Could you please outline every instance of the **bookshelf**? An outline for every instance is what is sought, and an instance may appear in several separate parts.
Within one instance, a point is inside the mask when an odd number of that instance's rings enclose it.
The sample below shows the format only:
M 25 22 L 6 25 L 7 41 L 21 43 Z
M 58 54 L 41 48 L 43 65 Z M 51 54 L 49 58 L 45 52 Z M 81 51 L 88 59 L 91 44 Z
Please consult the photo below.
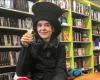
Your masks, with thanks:
M 61 19 L 62 31 L 59 38 L 61 43 L 64 44 L 65 44 L 66 52 L 66 68 L 76 68 L 80 69 L 85 73 L 93 73 L 95 70 L 95 65 L 100 64 L 100 33 L 100 20 L 97 20 L 100 16 L 100 6 L 97 5 L 87 0 L 51 0 L 43 0 L 41 1 L 46 1 L 54 3 L 61 7 L 61 8 L 66 10 L 66 12 L 62 15 Z M 92 18 L 95 16 L 96 16 L 96 20 L 94 19 Z M 67 20 L 62 20 L 62 19 L 66 19 Z M 97 16 L 98 13 L 98 18 Z M 67 5 L 67 9 L 66 7 Z M 95 40 L 96 38 L 96 42 Z M 98 56 L 99 54 L 99 58 Z M 97 34 L 94 34 L 95 33 Z M 94 49 L 95 48 L 97 49 Z
M 93 72 L 93 68 L 94 69 L 92 64 L 93 62 L 93 57 L 92 53 L 93 55 L 92 48 L 92 37 L 91 32 L 92 34 L 91 27 L 91 18 L 90 13 L 91 15 L 90 10 L 90 4 L 84 0 L 72 0 L 71 4 L 72 6 L 71 5 L 72 11 L 72 22 L 73 20 L 72 25 L 72 30 L 73 36 L 72 34 L 73 40 L 72 39 L 73 47 L 73 59 L 74 57 L 73 62 L 74 63 L 73 66 L 75 68 L 81 69 L 84 73 L 88 73 Z
M 91 2 L 91 15 L 92 29 L 92 33 L 93 47 L 93 51 L 94 65 L 93 63 L 94 67 L 94 72 L 95 70 L 95 66 L 98 64 L 100 64 L 100 6 L 97 5 Z
M 14 80 L 11 78 L 13 78 L 16 66 L 17 61 L 21 46 L 20 43 L 20 39 L 23 34 L 33 27 L 32 20 L 33 17 L 34 19 L 34 14 L 32 14 L 30 7 L 31 9 L 32 4 L 34 4 L 34 2 L 26 0 L 1 0 L 0 3 L 0 80 Z

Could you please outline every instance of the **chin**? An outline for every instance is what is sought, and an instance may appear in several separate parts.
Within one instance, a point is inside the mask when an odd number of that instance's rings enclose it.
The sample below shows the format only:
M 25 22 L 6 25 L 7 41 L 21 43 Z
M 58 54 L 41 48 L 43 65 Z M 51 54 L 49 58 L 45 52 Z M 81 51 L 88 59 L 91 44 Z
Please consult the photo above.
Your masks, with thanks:
M 45 35 L 41 35 L 40 37 L 46 39 L 44 38 L 48 38 L 49 37 Z
M 46 37 L 40 37 L 43 39 L 49 39 Z
M 39 36 L 44 39 L 45 39 L 49 37 L 43 36 Z

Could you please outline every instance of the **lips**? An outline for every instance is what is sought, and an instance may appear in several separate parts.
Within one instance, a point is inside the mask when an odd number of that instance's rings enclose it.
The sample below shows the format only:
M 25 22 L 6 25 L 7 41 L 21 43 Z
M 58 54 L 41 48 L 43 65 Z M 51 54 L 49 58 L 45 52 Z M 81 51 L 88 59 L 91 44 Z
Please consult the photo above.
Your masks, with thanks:
M 38 34 L 44 35 L 48 33 L 49 32 L 41 32 Z

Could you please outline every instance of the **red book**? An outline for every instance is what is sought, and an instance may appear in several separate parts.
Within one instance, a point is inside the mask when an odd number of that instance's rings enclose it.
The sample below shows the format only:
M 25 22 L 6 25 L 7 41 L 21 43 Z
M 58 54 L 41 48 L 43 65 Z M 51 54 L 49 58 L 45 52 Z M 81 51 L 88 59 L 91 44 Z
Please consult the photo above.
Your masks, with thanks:
M 25 77 L 23 77 L 21 78 L 16 79 L 19 80 L 33 80 Z

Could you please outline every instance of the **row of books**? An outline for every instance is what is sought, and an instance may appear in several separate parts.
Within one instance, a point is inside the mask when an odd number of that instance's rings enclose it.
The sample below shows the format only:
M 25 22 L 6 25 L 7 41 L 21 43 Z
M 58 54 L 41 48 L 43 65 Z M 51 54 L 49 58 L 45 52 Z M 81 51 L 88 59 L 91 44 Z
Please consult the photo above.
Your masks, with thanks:
M 28 17 L 24 19 L 17 18 L 7 17 L 0 17 L 0 26 L 11 27 L 22 28 L 27 29 L 33 27 L 33 25 L 32 18 Z
M 100 52 L 94 52 L 94 65 L 100 64 Z
M 79 28 L 85 28 L 85 24 L 83 19 L 82 18 L 78 18 L 77 20 L 77 18 L 73 18 L 73 26 L 75 26 Z
M 62 30 L 62 31 L 59 36 L 59 40 L 62 41 L 69 41 L 69 31 L 65 30 Z
M 85 4 L 77 2 L 78 1 L 74 0 L 72 2 L 72 10 L 75 12 L 83 14 L 89 16 L 90 14 L 90 7 L 85 5 Z
M 74 63 L 74 67 L 77 68 L 82 68 L 80 69 L 85 68 L 83 69 L 89 68 L 87 61 L 88 60 L 86 60 L 82 58 L 75 58 Z
M 85 5 L 82 3 L 76 2 L 76 0 L 73 0 L 72 3 L 72 10 L 75 12 L 81 13 L 87 15 L 91 14 L 90 13 L 89 10 L 90 12 L 90 7 Z M 70 0 L 43 0 L 45 1 L 54 3 L 61 7 L 63 9 L 69 9 L 70 7 Z
M 100 24 L 93 26 L 92 27 L 92 33 L 96 35 L 100 35 Z
M 60 22 L 62 26 L 68 26 L 68 23 L 67 18 L 65 14 L 63 14 L 59 19 Z
M 85 54 L 85 48 L 83 47 L 75 47 L 73 51 L 74 51 L 74 56 L 84 56 Z
M 24 19 L 19 18 L 5 17 L 0 17 L 0 26 L 11 27 L 22 28 L 27 29 L 33 27 L 33 25 L 32 18 L 28 17 Z M 62 26 L 68 26 L 67 19 L 65 15 L 64 14 L 59 18 L 59 22 L 60 21 Z
M 91 10 L 91 14 L 92 20 L 94 20 L 100 22 L 100 11 L 99 11 L 92 9 Z
M 8 8 L 13 9 L 24 11 L 29 11 L 29 8 L 30 4 L 28 4 L 28 0 L 0 0 L 0 7 Z
M 0 46 L 20 46 L 20 36 L 18 35 L 8 35 L 4 34 L 3 36 L 1 33 L 0 38 Z
M 79 31 L 75 30 L 77 31 L 73 31 L 73 41 L 89 41 L 89 36 L 87 32 L 83 32 Z
M 10 66 L 13 65 L 11 66 L 16 65 L 17 61 L 18 61 L 19 51 L 6 51 L 4 52 L 0 52 L 0 66 Z
M 0 80 L 14 80 L 14 78 L 15 72 L 10 72 L 6 73 L 0 74 Z
M 55 3 L 56 4 L 63 9 L 69 9 L 70 5 L 69 6 L 70 0 L 45 0 L 43 1 Z
M 0 17 L 0 26 L 10 27 L 23 28 L 25 29 L 33 27 L 33 25 L 32 18 L 28 17 L 24 19 L 22 18 L 23 19 L 19 18 L 7 17 L 2 17 L 4 16 Z M 63 14 L 59 19 L 61 23 L 61 25 L 66 26 L 68 25 L 66 16 Z

